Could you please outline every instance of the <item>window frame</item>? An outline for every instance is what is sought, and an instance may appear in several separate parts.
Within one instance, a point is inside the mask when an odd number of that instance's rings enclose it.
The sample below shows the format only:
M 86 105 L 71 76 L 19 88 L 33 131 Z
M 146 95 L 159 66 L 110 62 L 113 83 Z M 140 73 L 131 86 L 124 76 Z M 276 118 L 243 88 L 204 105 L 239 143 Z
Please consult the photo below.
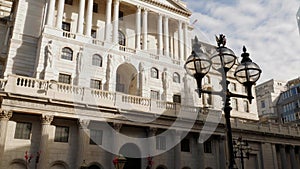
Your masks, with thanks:
M 98 13 L 99 9 L 99 4 L 95 2 L 93 2 L 93 13 Z
M 158 79 L 159 79 L 159 72 L 157 68 L 153 67 L 151 69 L 151 78 Z
M 74 53 L 72 49 L 68 47 L 64 47 L 63 49 L 62 47 L 61 54 L 61 59 L 68 60 L 69 61 L 73 61 L 73 55 Z
M 72 78 L 70 74 L 63 73 L 59 73 L 58 82 L 60 83 L 67 84 L 71 84 L 72 82 Z M 65 77 L 64 79 L 63 76 L 67 77 L 68 75 L 68 82 L 70 83 L 68 83 L 64 81 Z
M 102 56 L 98 54 L 94 54 L 92 57 L 92 64 L 93 66 L 102 67 L 103 60 Z
M 90 88 L 95 89 L 101 90 L 102 88 L 102 81 L 97 79 L 90 79 Z M 100 84 L 97 84 L 98 83 Z
M 156 136 L 156 150 L 166 150 L 166 137 L 164 136 Z
M 174 72 L 173 75 L 173 82 L 176 83 L 181 83 L 180 78 L 180 74 L 176 72 Z
M 121 46 L 126 46 L 126 37 L 124 33 L 120 30 L 118 32 L 118 44 Z
M 17 121 L 14 135 L 14 139 L 30 140 L 31 139 L 32 127 L 32 123 L 28 122 L 18 122 Z M 28 132 L 29 129 L 29 133 L 25 133 Z M 22 125 L 24 126 L 19 126 Z
M 183 140 L 182 138 L 180 145 L 181 143 L 181 152 L 191 152 L 191 150 L 190 139 L 186 138 L 184 138 Z
M 68 126 L 62 126 L 58 125 L 56 126 L 55 127 L 54 142 L 67 143 L 69 142 L 70 131 L 70 127 Z M 62 134 L 66 134 L 61 132 L 63 130 L 61 129 L 64 129 L 67 135 L 65 136 Z
M 203 143 L 203 147 L 204 153 L 206 153 L 209 154 L 207 153 L 212 154 L 212 141 L 211 140 L 207 140 Z
M 65 4 L 69 5 L 73 5 L 73 0 L 65 0 Z
M 103 130 L 90 129 L 90 139 L 89 144 L 92 145 L 102 145 L 103 139 Z M 91 134 L 94 133 L 93 135 Z
M 64 22 L 63 20 L 61 27 L 62 30 L 68 32 L 72 31 L 71 30 L 71 23 L 67 22 Z M 66 28 L 67 28 L 67 29 L 66 30 Z
M 160 100 L 160 92 L 157 90 L 150 90 L 150 98 L 154 100 Z M 155 97 L 154 98 L 154 96 L 155 96 Z

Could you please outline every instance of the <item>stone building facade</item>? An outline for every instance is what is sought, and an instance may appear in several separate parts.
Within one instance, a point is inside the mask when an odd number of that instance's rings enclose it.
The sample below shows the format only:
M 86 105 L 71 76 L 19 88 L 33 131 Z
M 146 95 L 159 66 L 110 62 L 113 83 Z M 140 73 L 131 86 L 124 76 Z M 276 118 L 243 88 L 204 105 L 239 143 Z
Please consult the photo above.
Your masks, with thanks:
M 205 94 L 200 100 L 195 91 L 196 87 L 195 81 L 185 73 L 183 65 L 191 50 L 192 41 L 189 35 L 193 28 L 189 24 L 190 12 L 183 2 L 175 0 L 162 1 L 143 0 L 139 1 L 131 0 L 49 0 L 45 1 L 29 0 L 13 1 L 9 20 L 1 20 L 1 48 L 2 78 L 0 82 L 1 107 L 0 118 L 0 168 L 22 169 L 26 168 L 51 169 L 75 169 L 85 165 L 91 169 L 114 169 L 112 161 L 119 153 L 128 158 L 124 169 L 137 169 L 146 168 L 149 162 L 147 157 L 152 156 L 152 169 L 209 169 L 226 168 L 227 154 L 224 118 L 222 114 L 222 98 Z M 250 105 L 245 99 L 232 100 L 232 121 L 233 135 L 235 139 L 241 136 L 248 141 L 252 149 L 249 160 L 245 160 L 245 167 L 249 169 L 256 168 L 295 169 L 299 166 L 300 158 L 299 148 L 300 144 L 300 128 L 271 124 L 259 125 L 255 101 Z M 222 88 L 222 73 L 213 71 L 205 77 L 204 88 L 215 90 Z M 229 72 L 232 90 L 239 93 L 246 93 L 243 87 L 234 80 L 233 72 Z M 216 48 L 204 43 L 201 47 L 209 54 Z M 240 165 L 238 158 L 235 164 Z

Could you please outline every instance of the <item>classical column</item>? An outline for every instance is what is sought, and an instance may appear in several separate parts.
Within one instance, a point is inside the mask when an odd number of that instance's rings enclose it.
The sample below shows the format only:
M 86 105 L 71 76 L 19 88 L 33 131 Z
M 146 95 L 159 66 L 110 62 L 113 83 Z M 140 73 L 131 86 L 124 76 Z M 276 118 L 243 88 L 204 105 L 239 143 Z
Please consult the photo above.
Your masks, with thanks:
M 279 149 L 280 149 L 281 164 L 281 168 L 284 169 L 288 168 L 287 167 L 287 160 L 286 156 L 285 147 L 284 145 L 280 145 Z
M 226 160 L 225 145 L 225 138 L 224 136 L 220 136 L 219 141 L 219 165 L 221 169 L 223 167 L 226 166 Z
M 59 0 L 58 7 L 57 12 L 58 10 L 57 15 L 56 24 L 56 28 L 61 29 L 62 25 L 62 24 L 64 9 L 65 0 Z
M 148 146 L 149 144 L 148 148 L 149 146 L 149 155 L 153 157 L 154 159 L 154 155 L 156 150 L 156 137 L 155 137 L 157 132 L 157 128 L 151 127 L 150 127 L 147 132 L 148 138 L 151 138 L 147 140 L 149 140 Z
M 294 146 L 289 146 L 289 152 L 291 160 L 291 163 L 292 169 L 299 169 L 297 165 L 297 163 L 295 155 L 295 151 Z
M 117 139 L 117 138 L 114 137 L 116 136 L 115 133 L 114 132 L 120 133 L 118 132 L 120 132 L 122 125 L 121 123 L 113 123 L 113 127 L 112 125 L 113 129 L 116 131 L 112 132 L 111 143 L 112 149 L 110 149 L 114 152 L 118 152 L 119 150 L 119 143 Z M 111 168 L 113 169 L 115 168 L 112 162 L 114 159 L 116 155 L 114 154 L 112 154 L 112 156 L 110 160 L 111 164 Z
M 142 27 L 143 31 L 142 34 L 143 32 L 143 42 L 142 46 L 143 44 L 142 48 L 143 50 L 147 50 L 147 45 L 148 37 L 147 33 L 148 35 L 148 19 L 147 21 L 148 17 L 148 11 L 149 10 L 145 9 L 143 11 L 143 23 Z
M 119 19 L 119 4 L 120 4 L 119 0 L 114 0 L 114 7 L 113 22 L 113 43 L 118 43 L 118 35 Z
M 7 125 L 9 120 L 12 116 L 12 111 L 2 110 L 0 110 L 0 159 L 3 159 L 4 150 L 5 146 L 5 143 L 7 131 Z M 1 167 L 2 160 L 0 160 L 0 165 Z
M 189 44 L 188 39 L 188 35 L 187 31 L 188 27 L 188 23 L 184 23 L 183 26 L 183 32 L 184 46 L 184 50 L 183 51 L 184 55 L 183 59 L 186 60 L 189 55 L 188 50 L 189 45 L 188 42 Z
M 197 166 L 199 166 L 199 169 L 204 169 L 205 163 L 205 159 L 204 161 L 205 156 L 204 149 L 204 145 L 203 143 L 199 143 L 197 139 L 197 148 L 199 155 L 197 162 Z
M 174 139 L 175 143 L 179 143 L 174 147 L 174 169 L 181 169 L 181 136 L 182 132 L 180 131 L 174 131 Z
M 182 21 L 179 20 L 178 25 L 178 50 L 179 48 L 178 56 L 178 60 L 184 59 L 183 58 L 183 47 L 182 32 Z
M 81 166 L 84 160 L 88 160 L 86 158 L 86 153 L 88 149 L 89 143 L 89 134 L 88 136 L 89 131 L 88 126 L 90 121 L 85 119 L 79 119 L 78 122 L 79 127 L 78 146 L 77 164 L 78 168 Z
M 139 6 L 137 6 L 136 17 L 136 49 L 140 50 L 141 48 L 141 43 L 140 45 L 141 41 L 140 43 L 141 36 L 140 38 L 141 30 L 141 7 Z
M 105 41 L 109 41 L 111 40 L 110 38 L 111 28 L 110 30 L 111 26 L 111 14 L 112 4 L 112 0 L 107 0 L 106 3 L 106 15 L 105 30 Z
M 86 15 L 86 26 L 85 35 L 90 36 L 91 36 L 92 24 L 93 8 L 93 0 L 88 0 L 88 3 Z
M 55 8 L 55 1 L 57 0 L 49 0 L 48 3 L 48 7 L 47 20 L 46 25 L 51 26 L 53 26 L 53 20 Z
M 83 34 L 83 28 L 84 18 L 85 4 L 85 0 L 80 0 L 79 9 L 78 19 L 77 28 L 77 33 L 82 34 Z
M 165 56 L 169 56 L 169 51 L 170 53 L 169 48 L 169 31 L 168 18 L 166 15 L 164 18 L 164 45 L 165 43 L 164 48 L 164 52 Z
M 158 41 L 158 46 L 157 51 L 158 49 L 158 55 L 162 55 L 163 53 L 162 54 L 163 50 L 163 40 L 162 25 L 162 14 L 158 14 L 158 20 L 157 27 L 157 31 L 158 39 L 157 37 Z
M 38 168 L 47 168 L 49 167 L 48 148 L 49 135 L 50 125 L 53 120 L 54 116 L 52 115 L 42 115 L 42 117 L 41 121 L 42 121 L 41 127 L 41 131 L 40 148 L 39 146 L 40 153 L 40 157 L 38 165 Z

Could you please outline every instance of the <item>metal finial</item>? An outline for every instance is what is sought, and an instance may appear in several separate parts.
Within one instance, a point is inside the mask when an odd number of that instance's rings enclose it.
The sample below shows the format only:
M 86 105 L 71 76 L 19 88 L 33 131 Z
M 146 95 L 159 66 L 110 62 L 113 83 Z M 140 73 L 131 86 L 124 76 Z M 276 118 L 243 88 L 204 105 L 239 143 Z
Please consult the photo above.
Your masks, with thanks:
M 243 46 L 243 51 L 245 54 L 247 50 L 245 46 Z
M 219 37 L 216 35 L 215 36 L 218 46 L 219 47 L 221 47 L 221 44 L 223 48 L 226 44 L 226 38 L 224 34 L 220 34 Z
M 247 50 L 245 46 L 243 46 L 243 53 L 241 55 L 242 59 L 241 63 L 249 62 L 253 62 L 252 61 L 249 57 L 250 56 L 248 52 L 247 54 Z
M 203 52 L 201 49 L 201 43 L 199 43 L 199 41 L 196 35 L 192 46 L 192 48 L 193 52 L 200 53 L 198 52 Z

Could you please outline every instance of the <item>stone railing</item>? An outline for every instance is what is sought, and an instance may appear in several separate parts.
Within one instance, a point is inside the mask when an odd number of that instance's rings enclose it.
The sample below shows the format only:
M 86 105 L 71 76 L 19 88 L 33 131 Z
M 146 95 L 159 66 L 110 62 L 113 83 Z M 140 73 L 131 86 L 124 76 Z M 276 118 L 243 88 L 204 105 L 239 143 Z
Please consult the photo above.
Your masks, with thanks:
M 100 40 L 96 39 L 92 39 L 92 44 L 100 46 L 104 46 L 104 42 Z
M 76 35 L 77 34 L 66 31 L 61 32 L 63 33 L 63 37 L 69 38 L 72 39 L 76 39 Z
M 125 46 L 119 45 L 119 50 L 122 51 L 130 53 L 136 53 L 136 50 Z

